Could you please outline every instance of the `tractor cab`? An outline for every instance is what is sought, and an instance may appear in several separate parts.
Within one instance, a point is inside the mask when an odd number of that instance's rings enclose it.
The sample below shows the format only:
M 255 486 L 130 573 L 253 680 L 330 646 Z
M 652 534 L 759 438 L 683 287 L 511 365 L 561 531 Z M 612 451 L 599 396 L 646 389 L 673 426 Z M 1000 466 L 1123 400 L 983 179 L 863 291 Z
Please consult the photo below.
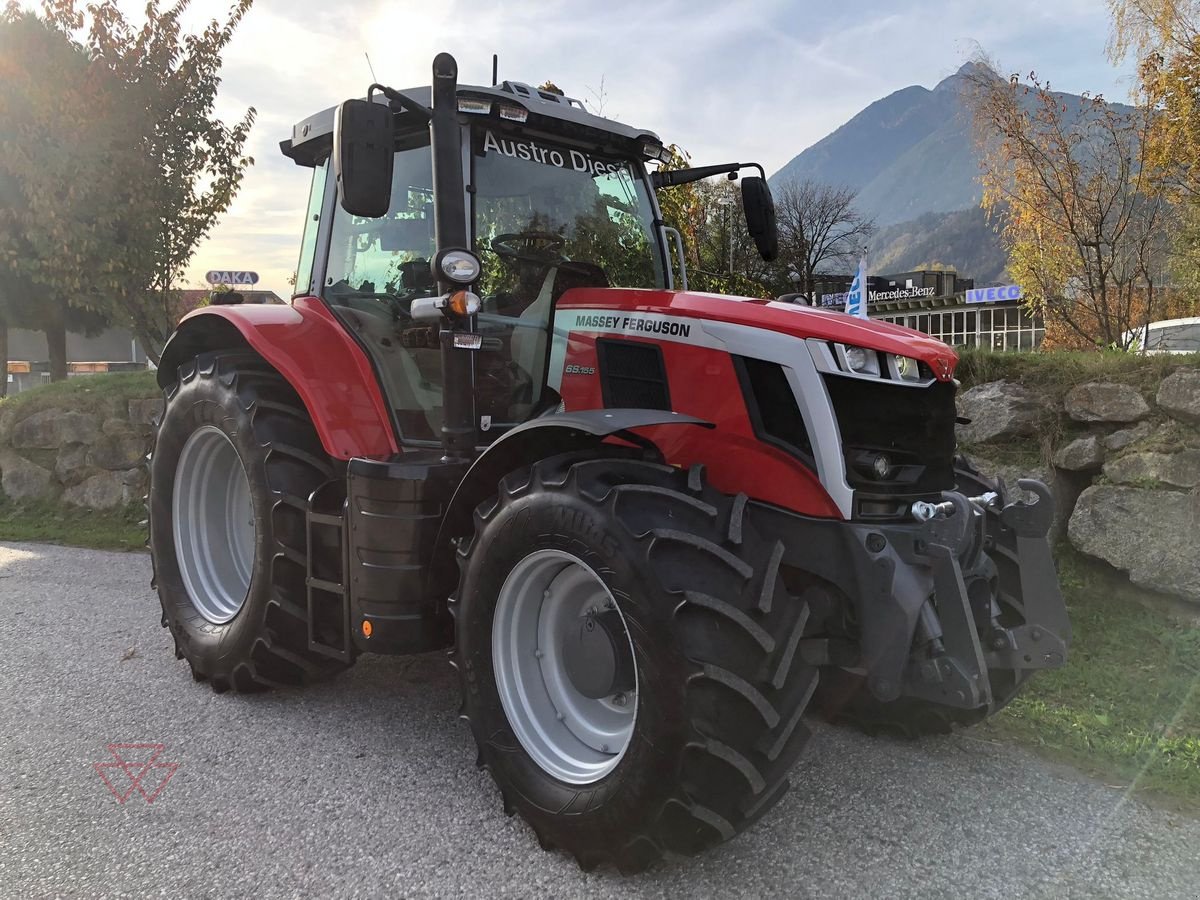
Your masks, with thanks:
M 457 85 L 445 153 L 456 156 L 462 176 L 448 187 L 459 196 L 466 235 L 460 246 L 477 260 L 478 274 L 470 288 L 479 305 L 459 326 L 480 335 L 473 359 L 474 443 L 481 446 L 560 401 L 557 391 L 547 386 L 552 311 L 560 298 L 572 288 L 671 289 L 674 285 L 666 228 L 662 222 L 647 161 L 669 157 L 657 135 L 587 113 L 580 101 L 508 81 L 493 87 Z M 394 91 L 382 87 L 369 101 L 353 101 L 299 123 L 283 153 L 314 171 L 297 285 L 298 294 L 319 296 L 358 339 L 373 361 L 393 411 L 397 431 L 406 447 L 440 443 L 445 422 L 445 363 L 441 336 L 445 322 L 413 314 L 413 302 L 439 296 L 447 286 L 434 268 L 437 253 L 434 128 L 430 128 L 430 88 Z M 387 132 L 393 153 L 336 152 L 339 143 L 355 147 L 374 140 L 371 127 Z M 764 183 L 748 202 L 769 205 Z M 452 202 L 442 218 L 458 217 L 459 203 Z M 735 165 L 711 168 L 722 173 L 736 173 Z

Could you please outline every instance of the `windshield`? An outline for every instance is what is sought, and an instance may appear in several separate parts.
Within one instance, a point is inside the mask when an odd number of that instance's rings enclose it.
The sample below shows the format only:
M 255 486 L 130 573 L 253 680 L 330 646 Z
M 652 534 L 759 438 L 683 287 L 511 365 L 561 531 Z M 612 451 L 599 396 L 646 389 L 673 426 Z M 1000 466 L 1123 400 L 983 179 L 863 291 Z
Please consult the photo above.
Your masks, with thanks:
M 664 287 L 662 259 L 653 232 L 654 213 L 642 177 L 630 162 L 586 150 L 484 129 L 473 136 L 476 243 L 485 263 L 484 293 L 516 289 L 523 282 L 569 262 L 564 271 L 603 286 L 646 288 Z
M 1200 323 L 1157 327 L 1151 326 L 1149 330 L 1146 345 L 1146 350 L 1195 352 L 1200 351 Z

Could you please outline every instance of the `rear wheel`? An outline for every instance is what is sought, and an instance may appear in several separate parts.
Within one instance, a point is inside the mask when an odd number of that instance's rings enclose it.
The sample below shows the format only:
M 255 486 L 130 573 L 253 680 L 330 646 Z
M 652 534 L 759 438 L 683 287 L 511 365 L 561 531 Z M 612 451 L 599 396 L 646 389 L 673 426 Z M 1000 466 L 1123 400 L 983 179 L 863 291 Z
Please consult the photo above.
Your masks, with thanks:
M 169 388 L 150 463 L 150 546 L 163 619 L 175 639 L 177 657 L 187 659 L 196 680 L 207 680 L 216 692 L 301 684 L 333 674 L 345 664 L 309 651 L 305 584 L 307 548 L 305 514 L 307 496 L 333 475 L 332 466 L 297 395 L 280 375 L 250 352 L 204 355 L 180 367 L 178 382 Z
M 544 848 L 566 849 L 586 868 L 609 862 L 628 872 L 644 869 L 666 853 L 693 854 L 738 834 L 774 805 L 788 788 L 787 775 L 810 734 L 801 719 L 818 677 L 794 652 L 808 614 L 807 605 L 788 593 L 780 576 L 781 545 L 756 533 L 743 496 L 728 497 L 704 485 L 700 468 L 687 472 L 634 459 L 567 456 L 548 460 L 504 478 L 499 495 L 477 511 L 475 537 L 460 547 L 461 582 L 451 606 L 456 618 L 455 662 L 461 676 L 465 712 L 478 746 L 480 762 L 492 772 L 509 813 L 518 812 L 530 823 Z

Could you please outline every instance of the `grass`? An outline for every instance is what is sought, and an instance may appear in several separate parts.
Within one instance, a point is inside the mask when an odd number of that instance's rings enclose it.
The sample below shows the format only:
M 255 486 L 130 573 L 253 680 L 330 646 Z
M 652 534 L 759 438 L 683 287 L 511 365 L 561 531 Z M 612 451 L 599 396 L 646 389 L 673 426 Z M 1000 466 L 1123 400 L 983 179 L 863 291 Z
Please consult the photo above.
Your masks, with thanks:
M 983 733 L 1017 741 L 1050 758 L 1069 763 L 1094 776 L 1181 808 L 1200 809 L 1200 628 L 1175 623 L 1164 614 L 1137 603 L 1133 589 L 1066 548 L 1059 553 L 1060 573 L 1075 632 L 1067 667 L 1037 675 L 1012 705 L 982 728 Z
M 1018 381 L 1032 390 L 1043 390 L 1057 401 L 1073 387 L 1091 381 L 1118 381 L 1129 384 L 1152 396 L 1163 379 L 1181 366 L 1200 366 L 1200 354 L 1174 355 L 1140 355 L 1114 351 L 1092 352 L 1075 351 L 1037 352 L 997 352 L 975 348 L 959 349 L 960 360 L 955 373 L 966 388 L 995 380 Z
M 161 392 L 155 381 L 155 373 L 150 371 L 136 371 L 77 376 L 63 381 L 46 384 L 0 400 L 0 415 L 11 421 L 22 419 L 41 411 L 52 408 L 97 414 L 102 417 L 111 416 L 125 417 L 129 400 L 161 397 Z
M 52 501 L 19 504 L 0 498 L 0 540 L 38 542 L 110 550 L 143 550 L 146 538 L 145 511 L 141 504 L 130 504 L 127 508 L 111 511 L 95 511 L 64 506 Z

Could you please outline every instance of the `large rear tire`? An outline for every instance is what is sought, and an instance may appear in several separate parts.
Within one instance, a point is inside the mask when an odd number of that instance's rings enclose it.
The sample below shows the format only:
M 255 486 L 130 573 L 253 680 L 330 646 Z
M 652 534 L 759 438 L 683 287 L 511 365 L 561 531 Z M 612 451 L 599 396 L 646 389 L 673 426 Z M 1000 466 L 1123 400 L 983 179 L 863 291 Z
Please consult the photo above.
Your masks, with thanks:
M 208 682 L 214 691 L 254 691 L 273 686 L 294 686 L 327 677 L 346 667 L 344 663 L 309 651 L 305 583 L 307 546 L 305 512 L 308 495 L 333 475 L 332 465 L 299 398 L 284 379 L 258 356 L 245 352 L 202 355 L 180 367 L 178 381 L 166 390 L 166 406 L 158 429 L 150 463 L 149 540 L 163 625 L 171 629 L 178 657 L 188 660 L 194 679 Z
M 691 855 L 735 836 L 770 809 L 788 789 L 787 776 L 810 735 L 802 719 L 818 675 L 795 654 L 809 609 L 785 587 L 780 571 L 782 546 L 756 532 L 743 495 L 730 498 L 705 485 L 700 467 L 687 472 L 634 459 L 567 456 L 548 459 L 504 478 L 497 497 L 477 509 L 475 536 L 459 547 L 461 578 L 451 609 L 456 619 L 455 663 L 461 678 L 465 712 L 484 764 L 500 787 L 506 811 L 521 813 L 546 849 L 561 848 L 573 854 L 583 869 L 610 862 L 625 872 L 641 871 L 668 852 Z M 580 673 L 581 636 L 588 630 L 612 636 L 609 645 L 591 643 L 587 659 L 601 661 Z M 602 668 L 604 688 L 586 686 Z

